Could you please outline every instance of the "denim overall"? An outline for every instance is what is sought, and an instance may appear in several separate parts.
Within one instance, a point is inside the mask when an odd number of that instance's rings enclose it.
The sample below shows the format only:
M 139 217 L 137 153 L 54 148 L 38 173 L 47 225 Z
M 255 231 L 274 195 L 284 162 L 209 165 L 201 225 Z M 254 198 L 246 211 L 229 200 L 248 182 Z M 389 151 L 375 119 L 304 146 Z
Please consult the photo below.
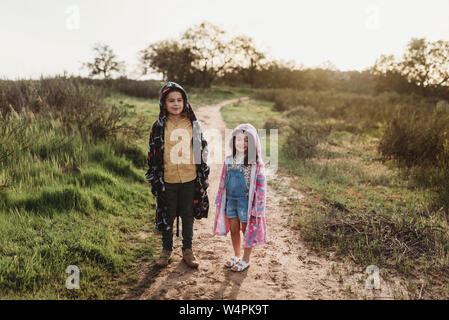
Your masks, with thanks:
M 226 215 L 228 218 L 232 218 L 239 217 L 240 222 L 247 223 L 248 199 L 248 188 L 245 181 L 244 172 L 244 164 L 240 164 L 240 168 L 228 168 L 227 171 L 225 183 L 226 191 Z

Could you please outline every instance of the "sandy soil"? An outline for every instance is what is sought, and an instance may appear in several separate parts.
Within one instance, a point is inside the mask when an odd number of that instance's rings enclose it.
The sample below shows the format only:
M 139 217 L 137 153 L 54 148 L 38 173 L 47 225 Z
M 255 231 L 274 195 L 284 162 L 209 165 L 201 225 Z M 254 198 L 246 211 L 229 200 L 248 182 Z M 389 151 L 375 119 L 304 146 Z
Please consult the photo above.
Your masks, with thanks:
M 319 255 L 307 248 L 297 231 L 292 229 L 289 220 L 290 214 L 288 199 L 293 198 L 300 199 L 304 196 L 288 186 L 291 178 L 267 173 L 268 182 L 266 206 L 267 227 L 269 242 L 254 249 L 251 258 L 251 266 L 243 272 L 233 272 L 224 266 L 225 260 L 233 255 L 230 234 L 226 237 L 212 235 L 215 212 L 214 202 L 221 172 L 221 164 L 211 164 L 209 195 L 211 206 L 208 219 L 195 220 L 193 249 L 201 266 L 197 269 L 191 269 L 182 261 L 181 244 L 182 237 L 174 238 L 174 248 L 171 265 L 161 270 L 150 269 L 147 264 L 142 264 L 137 283 L 133 288 L 125 288 L 126 292 L 118 299 L 334 299 L 390 299 L 403 296 L 405 290 L 400 287 L 397 280 L 391 283 L 381 280 L 381 290 L 365 290 L 365 281 L 368 276 L 363 269 L 342 263 Z M 203 130 L 211 128 L 222 130 L 226 128 L 220 112 L 222 106 L 237 101 L 233 98 L 216 105 L 199 108 L 196 113 Z M 157 276 L 154 282 L 148 279 Z M 218 142 L 209 141 L 209 144 Z

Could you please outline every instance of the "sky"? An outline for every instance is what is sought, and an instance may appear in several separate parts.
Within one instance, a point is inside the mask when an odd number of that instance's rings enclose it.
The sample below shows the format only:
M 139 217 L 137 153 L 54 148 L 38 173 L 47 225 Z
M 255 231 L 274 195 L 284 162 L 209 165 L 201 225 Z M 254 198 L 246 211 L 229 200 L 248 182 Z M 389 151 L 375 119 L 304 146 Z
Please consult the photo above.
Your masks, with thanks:
M 127 63 L 127 75 L 132 78 L 140 78 L 137 53 L 152 43 L 169 38 L 176 38 L 189 27 L 207 21 L 219 26 L 233 35 L 246 35 L 253 38 L 258 48 L 274 59 L 289 61 L 308 67 L 317 67 L 328 61 L 341 70 L 363 70 L 370 67 L 381 54 L 393 54 L 399 57 L 410 39 L 424 37 L 431 41 L 442 40 L 449 41 L 449 0 L 338 0 L 225 0 L 166 0 L 0 0 L 0 77 L 9 79 L 28 78 L 60 74 L 87 75 L 86 71 L 80 69 L 82 62 L 91 61 L 94 55 L 92 48 L 95 43 L 104 43 L 112 47 L 118 58 Z

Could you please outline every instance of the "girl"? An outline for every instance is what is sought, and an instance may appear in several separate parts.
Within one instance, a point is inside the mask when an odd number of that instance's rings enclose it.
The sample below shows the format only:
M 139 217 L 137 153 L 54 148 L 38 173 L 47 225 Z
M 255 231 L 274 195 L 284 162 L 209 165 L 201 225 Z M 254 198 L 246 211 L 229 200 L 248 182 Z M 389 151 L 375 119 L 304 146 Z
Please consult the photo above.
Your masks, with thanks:
M 255 128 L 250 124 L 241 124 L 234 129 L 229 142 L 231 153 L 226 156 L 223 166 L 220 183 L 215 202 L 217 207 L 214 226 L 214 235 L 226 235 L 230 231 L 235 255 L 225 262 L 225 266 L 231 268 L 232 271 L 242 271 L 248 268 L 250 264 L 250 255 L 253 247 L 267 242 L 265 211 L 265 188 L 266 182 L 264 174 L 264 165 L 261 155 L 260 141 Z M 243 241 L 244 255 L 240 260 L 240 229 L 244 235 Z
M 163 251 L 155 264 L 162 267 L 168 265 L 173 248 L 173 224 L 175 217 L 182 217 L 183 259 L 190 267 L 197 268 L 199 265 L 192 251 L 193 225 L 194 219 L 208 218 L 209 202 L 207 193 L 209 169 L 206 163 L 207 151 L 207 143 L 204 138 L 195 115 L 188 101 L 186 92 L 180 85 L 174 82 L 169 82 L 160 89 L 159 103 L 160 109 L 159 119 L 154 122 L 151 130 L 148 149 L 148 170 L 146 174 L 146 179 L 151 185 L 151 191 L 156 198 L 156 214 L 155 225 L 156 229 L 162 232 Z M 175 161 L 179 153 L 177 148 L 179 131 L 183 134 L 181 143 L 187 141 L 187 148 L 181 148 L 183 162 Z M 191 151 L 182 153 L 184 149 Z M 195 155 L 195 162 L 192 160 Z

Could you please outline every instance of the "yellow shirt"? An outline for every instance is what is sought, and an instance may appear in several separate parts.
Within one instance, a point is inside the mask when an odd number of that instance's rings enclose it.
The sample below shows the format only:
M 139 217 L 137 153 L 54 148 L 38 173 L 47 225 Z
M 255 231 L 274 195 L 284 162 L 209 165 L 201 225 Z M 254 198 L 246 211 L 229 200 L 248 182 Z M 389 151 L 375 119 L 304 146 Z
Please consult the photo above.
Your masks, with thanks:
M 193 159 L 192 135 L 192 126 L 190 121 L 187 117 L 175 122 L 169 115 L 166 119 L 164 135 L 164 180 L 168 183 L 183 183 L 191 181 L 196 178 L 196 166 Z

